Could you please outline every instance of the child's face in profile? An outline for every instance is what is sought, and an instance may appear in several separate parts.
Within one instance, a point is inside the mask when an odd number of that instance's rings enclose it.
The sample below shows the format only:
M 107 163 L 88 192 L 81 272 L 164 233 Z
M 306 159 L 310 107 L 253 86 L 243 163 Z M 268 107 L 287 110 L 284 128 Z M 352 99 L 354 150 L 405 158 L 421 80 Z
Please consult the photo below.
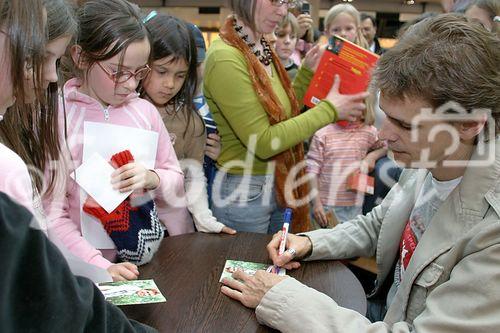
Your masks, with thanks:
M 278 57 L 282 60 L 286 60 L 290 58 L 295 49 L 297 41 L 297 33 L 293 32 L 292 28 L 290 24 L 289 24 L 282 28 L 278 27 L 275 32 L 276 36 L 276 43 L 275 47 Z
M 156 106 L 163 106 L 176 96 L 183 86 L 188 74 L 189 67 L 185 59 L 175 59 L 172 55 L 164 58 L 157 60 L 152 63 L 152 71 L 144 81 L 143 83 L 143 87 L 147 95 Z
M 71 36 L 67 35 L 63 36 L 51 41 L 46 44 L 44 60 L 43 65 L 43 71 L 42 75 L 43 79 L 41 89 L 47 89 L 50 83 L 56 83 L 58 80 L 57 63 L 60 58 L 64 55 L 65 51 L 71 40 Z M 27 87 L 25 91 L 25 102 L 30 103 L 34 102 L 36 97 L 36 89 L 35 84 L 32 73 L 31 73 Z
M 356 39 L 358 26 L 357 28 L 355 19 L 350 15 L 346 13 L 341 13 L 335 17 L 330 24 L 327 29 L 328 38 L 334 35 L 339 36 L 349 41 L 354 43 Z

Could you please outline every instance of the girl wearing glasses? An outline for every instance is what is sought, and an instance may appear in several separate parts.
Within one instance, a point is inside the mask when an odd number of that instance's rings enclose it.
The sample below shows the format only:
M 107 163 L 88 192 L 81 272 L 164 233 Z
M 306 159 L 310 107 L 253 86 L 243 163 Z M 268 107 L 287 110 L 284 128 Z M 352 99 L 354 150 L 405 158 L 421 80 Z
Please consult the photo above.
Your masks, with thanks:
M 263 36 L 273 32 L 287 14 L 289 9 L 295 7 L 295 1 L 285 0 L 233 0 L 229 2 L 233 13 L 222 26 L 220 33 L 221 39 L 213 42 L 208 52 L 204 80 L 204 92 L 210 109 L 217 124 L 221 138 L 222 150 L 217 162 L 218 172 L 215 178 L 212 194 L 214 215 L 224 224 L 239 231 L 273 233 L 281 228 L 283 207 L 294 208 L 293 232 L 309 230 L 308 198 L 308 188 L 305 181 L 303 141 L 308 139 L 319 129 L 338 120 L 352 120 L 360 116 L 365 108 L 363 100 L 368 94 L 342 95 L 333 87 L 327 97 L 316 106 L 303 114 L 299 112 L 303 98 L 323 51 L 316 46 L 305 57 L 304 62 L 292 85 L 283 66 Z
M 52 223 L 48 226 L 73 253 L 88 262 L 107 269 L 115 280 L 136 279 L 139 273 L 137 267 L 129 262 L 114 263 L 117 254 L 123 260 L 122 244 L 118 246 L 116 234 L 136 226 L 131 218 L 138 210 L 132 198 L 137 195 L 148 194 L 154 196 L 150 219 L 150 229 L 142 229 L 127 241 L 139 250 L 154 253 L 153 245 L 158 247 L 164 232 L 156 227 L 159 218 L 171 236 L 193 231 L 192 223 L 184 203 L 183 175 L 163 122 L 156 109 L 151 103 L 139 98 L 135 91 L 139 83 L 149 72 L 148 62 L 150 50 L 150 39 L 137 7 L 124 0 L 113 0 L 103 1 L 91 0 L 82 5 L 76 13 L 80 28 L 77 38 L 78 44 L 72 46 L 70 50 L 75 77 L 64 85 L 66 117 L 68 132 L 67 144 L 71 154 L 72 165 L 68 173 L 65 193 L 48 204 L 47 212 Z M 96 153 L 106 160 L 116 162 L 118 166 L 109 181 L 116 191 L 125 192 L 134 191 L 129 199 L 125 200 L 111 213 L 107 212 L 88 196 L 70 176 L 86 159 Z M 147 139 L 143 145 L 134 145 L 138 134 Z M 145 167 L 143 161 L 153 157 L 152 168 Z M 138 253 L 136 259 L 141 259 L 144 252 Z

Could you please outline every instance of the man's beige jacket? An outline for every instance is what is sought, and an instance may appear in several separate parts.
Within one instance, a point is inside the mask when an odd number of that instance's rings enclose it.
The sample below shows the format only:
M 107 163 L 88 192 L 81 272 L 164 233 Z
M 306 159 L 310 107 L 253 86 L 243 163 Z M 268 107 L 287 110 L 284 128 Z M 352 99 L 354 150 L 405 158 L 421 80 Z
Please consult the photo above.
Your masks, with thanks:
M 335 301 L 323 294 L 302 284 L 293 278 L 287 278 L 267 292 L 255 312 L 260 322 L 285 332 L 308 332 L 376 333 L 380 332 L 479 333 L 500 333 L 500 139 L 485 146 L 494 160 L 489 166 L 468 166 L 461 182 L 437 211 L 419 242 L 403 277 L 402 282 L 383 321 L 373 323 L 357 312 L 340 307 Z M 369 214 L 340 225 L 334 229 L 324 229 L 307 233 L 313 244 L 313 252 L 308 260 L 340 259 L 376 255 L 378 270 L 378 286 L 382 285 L 386 278 L 393 280 L 392 267 L 398 252 L 402 234 L 428 170 L 405 170 L 400 179 L 382 203 Z M 485 162 L 477 149 L 470 162 L 475 163 Z

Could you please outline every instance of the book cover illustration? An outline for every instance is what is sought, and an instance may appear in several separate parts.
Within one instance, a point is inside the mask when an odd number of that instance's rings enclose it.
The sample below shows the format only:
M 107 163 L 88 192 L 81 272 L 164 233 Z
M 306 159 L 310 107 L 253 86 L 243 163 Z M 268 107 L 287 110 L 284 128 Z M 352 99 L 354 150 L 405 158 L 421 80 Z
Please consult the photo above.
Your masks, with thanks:
M 318 67 L 311 81 L 304 98 L 304 104 L 309 107 L 313 107 L 326 97 L 334 83 L 334 78 L 337 73 L 340 77 L 340 93 L 345 94 L 354 94 L 366 91 L 370 81 L 371 73 L 379 58 L 379 56 L 357 45 L 337 36 L 330 37 L 328 46 L 320 60 Z

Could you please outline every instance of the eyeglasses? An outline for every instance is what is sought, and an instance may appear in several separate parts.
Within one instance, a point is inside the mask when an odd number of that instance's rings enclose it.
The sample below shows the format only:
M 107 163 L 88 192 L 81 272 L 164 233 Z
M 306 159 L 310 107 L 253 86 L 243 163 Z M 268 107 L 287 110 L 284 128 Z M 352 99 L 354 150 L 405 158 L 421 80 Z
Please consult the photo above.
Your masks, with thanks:
M 147 65 L 144 67 L 134 72 L 128 71 L 117 71 L 111 72 L 103 66 L 98 62 L 97 63 L 97 64 L 109 77 L 111 79 L 116 83 L 124 83 L 126 82 L 133 77 L 138 81 L 142 80 L 143 79 L 148 75 L 151 70 L 151 68 Z
M 297 5 L 297 1 L 295 0 L 270 0 L 271 4 L 277 7 L 281 7 L 283 5 L 287 5 L 288 8 L 291 9 L 295 8 Z

